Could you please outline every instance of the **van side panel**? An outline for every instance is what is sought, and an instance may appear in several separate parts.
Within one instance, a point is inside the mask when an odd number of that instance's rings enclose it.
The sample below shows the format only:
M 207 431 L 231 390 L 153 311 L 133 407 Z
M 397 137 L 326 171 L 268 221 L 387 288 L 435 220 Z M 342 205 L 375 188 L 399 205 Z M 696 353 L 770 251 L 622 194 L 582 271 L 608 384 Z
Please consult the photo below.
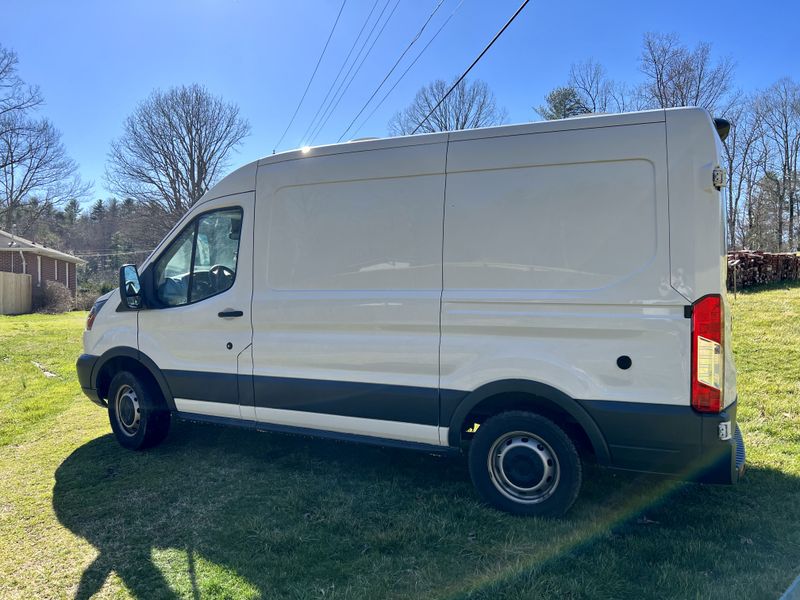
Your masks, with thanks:
M 724 293 L 727 268 L 720 268 L 726 263 L 723 207 L 721 192 L 713 187 L 712 172 L 720 163 L 718 140 L 708 113 L 700 109 L 677 109 L 667 112 L 667 137 L 669 164 L 671 267 L 671 285 L 692 303 L 704 295 Z
M 303 159 L 258 167 L 256 255 L 253 302 L 253 351 L 256 416 L 259 421 L 324 428 L 334 421 L 311 415 L 337 415 L 336 431 L 438 444 L 438 368 L 441 261 L 446 144 L 438 143 L 315 157 L 312 153 Z M 369 420 L 386 421 L 379 428 Z
M 647 160 L 635 159 L 469 171 L 450 174 L 448 182 L 451 197 L 457 198 L 458 206 L 448 214 L 445 285 L 450 289 L 545 290 L 584 291 L 607 288 L 644 269 L 657 257 L 657 243 L 654 165 Z M 611 214 L 614 220 L 614 227 L 603 226 Z M 478 230 L 484 234 L 471 237 L 462 233 Z M 620 194 L 621 181 L 626 187 Z
M 708 113 L 700 109 L 691 108 L 667 111 L 667 136 L 669 160 L 671 267 L 671 285 L 691 302 L 709 294 L 722 294 L 726 319 L 725 339 L 731 340 L 730 309 L 726 294 L 727 261 L 723 191 L 716 190 L 712 183 L 712 170 L 721 164 L 722 146 Z M 724 401 L 726 407 L 736 400 L 736 370 L 730 343 L 725 343 Z
M 690 321 L 684 317 L 685 300 L 670 285 L 666 138 L 663 122 L 475 139 L 452 139 L 449 149 L 444 245 L 441 368 L 441 388 L 471 391 L 491 381 L 525 378 L 548 385 L 575 399 L 689 406 Z M 629 356 L 633 366 L 624 370 L 616 364 L 620 356 Z

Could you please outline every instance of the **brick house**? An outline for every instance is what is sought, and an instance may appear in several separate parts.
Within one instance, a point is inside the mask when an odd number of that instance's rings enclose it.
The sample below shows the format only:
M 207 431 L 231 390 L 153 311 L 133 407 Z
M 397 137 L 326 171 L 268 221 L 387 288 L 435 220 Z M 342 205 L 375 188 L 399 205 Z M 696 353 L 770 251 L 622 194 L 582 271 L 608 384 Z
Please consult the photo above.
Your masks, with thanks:
M 0 271 L 28 274 L 32 276 L 32 282 L 33 286 L 41 285 L 44 281 L 57 281 L 68 287 L 74 299 L 77 295 L 77 266 L 87 262 L 77 257 L 0 230 Z

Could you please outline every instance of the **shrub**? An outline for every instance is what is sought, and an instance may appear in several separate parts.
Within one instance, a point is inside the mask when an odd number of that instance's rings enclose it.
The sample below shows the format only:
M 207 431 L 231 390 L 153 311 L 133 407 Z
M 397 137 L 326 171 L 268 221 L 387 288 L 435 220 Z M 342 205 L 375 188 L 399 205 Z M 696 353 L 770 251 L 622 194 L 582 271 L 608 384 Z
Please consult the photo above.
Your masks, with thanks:
M 106 281 L 91 280 L 82 283 L 78 290 L 75 305 L 75 310 L 89 311 L 98 297 L 117 288 L 117 284 L 112 282 Z
M 40 286 L 34 287 L 32 297 L 33 310 L 37 312 L 51 314 L 62 313 L 72 310 L 73 306 L 73 301 L 71 293 L 64 284 L 58 282 L 46 281 Z
M 75 303 L 75 310 L 84 311 L 89 311 L 92 307 L 94 303 L 99 296 L 100 295 L 93 291 L 79 290 L 77 296 Z

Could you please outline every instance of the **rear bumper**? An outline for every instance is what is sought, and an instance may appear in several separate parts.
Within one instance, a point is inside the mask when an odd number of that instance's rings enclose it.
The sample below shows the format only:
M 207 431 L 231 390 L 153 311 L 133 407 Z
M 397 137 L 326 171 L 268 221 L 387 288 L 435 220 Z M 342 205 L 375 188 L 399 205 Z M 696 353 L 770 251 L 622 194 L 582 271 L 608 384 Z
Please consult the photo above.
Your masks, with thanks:
M 736 483 L 744 468 L 744 444 L 736 424 L 736 402 L 718 414 L 701 414 L 687 406 L 659 405 L 640 403 L 597 401 L 581 401 L 583 406 L 596 422 L 607 442 L 610 455 L 609 467 L 620 469 L 671 475 L 694 481 L 713 483 Z M 724 423 L 729 423 L 730 439 L 720 439 L 720 426 Z
M 100 396 L 94 386 L 93 371 L 99 357 L 87 354 L 81 354 L 77 360 L 76 365 L 76 369 L 80 385 L 84 394 L 93 402 L 105 408 L 106 404 Z

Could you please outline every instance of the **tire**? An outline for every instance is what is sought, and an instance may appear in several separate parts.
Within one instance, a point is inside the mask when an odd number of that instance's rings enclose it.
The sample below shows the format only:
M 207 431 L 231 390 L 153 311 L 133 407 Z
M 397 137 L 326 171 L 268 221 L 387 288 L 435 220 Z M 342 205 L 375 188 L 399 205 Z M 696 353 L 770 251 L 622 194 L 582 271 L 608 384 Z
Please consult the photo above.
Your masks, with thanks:
M 493 416 L 480 425 L 472 440 L 469 451 L 469 468 L 472 481 L 482 499 L 489 504 L 503 511 L 518 515 L 549 517 L 558 517 L 564 515 L 577 498 L 582 480 L 581 462 L 574 444 L 564 431 L 549 419 L 532 412 L 510 411 Z
M 170 422 L 170 412 L 166 409 L 161 393 L 148 382 L 143 381 L 128 371 L 121 371 L 115 375 L 110 384 L 108 403 L 110 424 L 117 440 L 123 447 L 133 450 L 143 450 L 157 445 L 163 441 L 169 432 Z

